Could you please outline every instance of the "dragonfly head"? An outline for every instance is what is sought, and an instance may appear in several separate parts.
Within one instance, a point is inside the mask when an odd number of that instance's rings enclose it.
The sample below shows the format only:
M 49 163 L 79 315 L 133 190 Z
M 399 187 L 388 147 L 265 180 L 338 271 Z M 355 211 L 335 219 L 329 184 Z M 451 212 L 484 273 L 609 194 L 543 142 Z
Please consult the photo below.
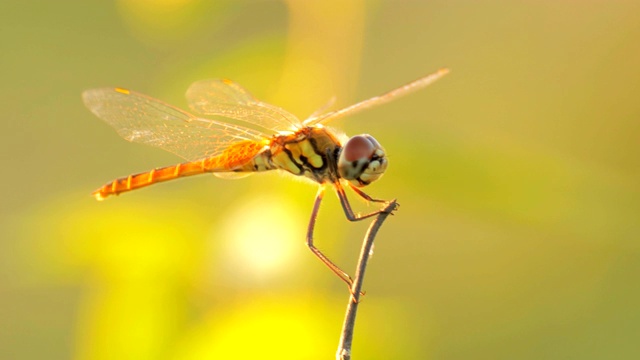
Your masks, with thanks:
M 373 137 L 367 134 L 352 136 L 343 146 L 340 152 L 338 160 L 338 173 L 340 177 L 348 181 L 353 185 L 357 187 L 362 187 L 367 185 L 381 177 L 386 169 L 388 164 L 384 149 Z

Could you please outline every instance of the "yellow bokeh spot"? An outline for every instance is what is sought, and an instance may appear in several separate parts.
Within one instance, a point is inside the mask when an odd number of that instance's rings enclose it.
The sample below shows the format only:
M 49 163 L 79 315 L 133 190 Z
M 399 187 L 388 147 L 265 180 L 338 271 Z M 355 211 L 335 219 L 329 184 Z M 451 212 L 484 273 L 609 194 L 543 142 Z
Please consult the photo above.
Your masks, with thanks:
M 230 211 L 222 221 L 221 231 L 212 234 L 212 241 L 223 242 L 223 249 L 219 255 L 224 261 L 224 272 L 242 273 L 237 276 L 260 279 L 291 267 L 294 262 L 293 254 L 297 246 L 303 249 L 306 220 L 301 215 L 298 208 L 288 199 L 271 195 L 255 195 L 250 198 L 240 199 L 236 202 L 237 206 Z
M 210 23 L 216 24 L 221 22 L 216 20 L 216 16 L 222 15 L 226 9 L 230 8 L 232 3 L 225 1 L 181 0 L 118 0 L 118 6 L 121 16 L 134 36 L 146 43 L 159 45 L 183 39 L 194 33 L 204 23 L 205 19 Z
M 289 299 L 264 297 L 258 299 L 252 298 L 224 311 L 211 312 L 201 325 L 185 336 L 185 341 L 178 347 L 176 359 L 192 360 L 199 359 L 227 359 L 231 358 L 252 359 L 323 359 L 331 357 L 337 343 L 336 332 L 330 329 L 339 327 L 327 321 L 333 316 L 319 299 L 293 297 Z

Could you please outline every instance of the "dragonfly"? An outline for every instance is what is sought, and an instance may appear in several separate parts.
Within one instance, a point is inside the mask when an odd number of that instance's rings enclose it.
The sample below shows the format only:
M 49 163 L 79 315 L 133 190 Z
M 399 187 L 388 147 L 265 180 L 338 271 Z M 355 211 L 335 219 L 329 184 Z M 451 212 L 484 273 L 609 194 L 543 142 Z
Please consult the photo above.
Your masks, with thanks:
M 384 148 L 371 135 L 363 134 L 347 138 L 325 125 L 334 120 L 390 101 L 425 87 L 448 73 L 449 69 L 442 69 L 390 91 L 339 110 L 313 115 L 303 121 L 282 108 L 260 101 L 239 85 L 227 79 L 198 80 L 187 89 L 186 97 L 191 113 L 146 95 L 122 88 L 101 88 L 84 91 L 82 95 L 84 103 L 90 111 L 113 127 L 120 136 L 129 141 L 155 146 L 176 154 L 188 161 L 116 179 L 99 188 L 92 193 L 97 200 L 162 182 L 203 173 L 212 173 L 221 177 L 238 177 L 244 174 L 275 170 L 306 178 L 319 185 L 307 230 L 306 243 L 311 252 L 351 288 L 352 278 L 315 246 L 313 236 L 316 220 L 326 189 L 333 186 L 348 221 L 358 221 L 378 215 L 382 210 L 361 214 L 353 211 L 345 192 L 346 187 L 368 202 L 389 203 L 385 200 L 375 199 L 360 189 L 380 178 L 388 167 L 388 159 Z

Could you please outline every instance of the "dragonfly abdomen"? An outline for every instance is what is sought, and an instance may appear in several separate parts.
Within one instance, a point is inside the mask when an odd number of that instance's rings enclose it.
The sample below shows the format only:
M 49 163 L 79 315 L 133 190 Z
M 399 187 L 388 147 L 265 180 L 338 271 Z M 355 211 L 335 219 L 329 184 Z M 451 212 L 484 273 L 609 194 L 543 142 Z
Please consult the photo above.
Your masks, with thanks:
M 160 182 L 171 180 L 181 177 L 205 173 L 206 169 L 203 165 L 205 161 L 199 162 L 188 162 L 170 166 L 154 169 L 150 171 L 116 179 L 93 192 L 97 200 L 102 200 L 108 196 L 113 195 L 117 195 L 121 193 L 137 189 Z
M 102 200 L 108 196 L 137 189 L 161 182 L 176 179 L 182 177 L 200 174 L 207 172 L 246 172 L 271 170 L 275 168 L 269 161 L 270 156 L 264 143 L 249 141 L 242 141 L 230 147 L 219 155 L 192 162 L 187 162 L 165 167 L 154 169 L 150 171 L 116 179 L 92 193 L 98 200 Z

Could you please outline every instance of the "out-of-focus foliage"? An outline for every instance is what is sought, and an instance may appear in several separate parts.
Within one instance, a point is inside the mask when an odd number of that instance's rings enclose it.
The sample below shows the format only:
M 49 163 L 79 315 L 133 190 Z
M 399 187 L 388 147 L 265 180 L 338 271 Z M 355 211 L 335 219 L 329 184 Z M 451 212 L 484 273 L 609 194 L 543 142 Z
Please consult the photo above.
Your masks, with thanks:
M 154 186 L 99 203 L 89 193 L 112 178 L 180 161 L 169 153 L 125 142 L 81 105 L 80 92 L 93 87 L 124 85 L 184 108 L 183 93 L 193 80 L 228 77 L 248 88 L 256 97 L 283 107 L 304 118 L 336 95 L 338 108 L 392 88 L 447 65 L 452 74 L 420 93 L 331 124 L 351 134 L 369 132 L 384 145 L 392 161 L 386 175 L 366 191 L 377 198 L 398 198 L 402 206 L 380 231 L 365 285 L 367 292 L 356 326 L 354 359 L 465 359 L 631 359 L 640 357 L 640 288 L 637 284 L 640 273 L 640 101 L 640 5 L 637 1 L 543 2 L 471 1 L 258 1 L 148 0 L 31 2 L 8 0 L 1 5 L 3 54 L 0 58 L 3 129 L 0 133 L 2 193 L 0 208 L 0 357 L 10 359 L 192 359 L 231 358 L 324 359 L 333 357 L 348 296 L 347 288 L 309 253 L 303 241 L 316 188 L 285 176 L 263 173 L 235 182 L 204 176 Z M 342 266 L 352 269 L 367 224 L 348 224 L 334 196 L 327 196 L 318 221 L 317 244 Z

